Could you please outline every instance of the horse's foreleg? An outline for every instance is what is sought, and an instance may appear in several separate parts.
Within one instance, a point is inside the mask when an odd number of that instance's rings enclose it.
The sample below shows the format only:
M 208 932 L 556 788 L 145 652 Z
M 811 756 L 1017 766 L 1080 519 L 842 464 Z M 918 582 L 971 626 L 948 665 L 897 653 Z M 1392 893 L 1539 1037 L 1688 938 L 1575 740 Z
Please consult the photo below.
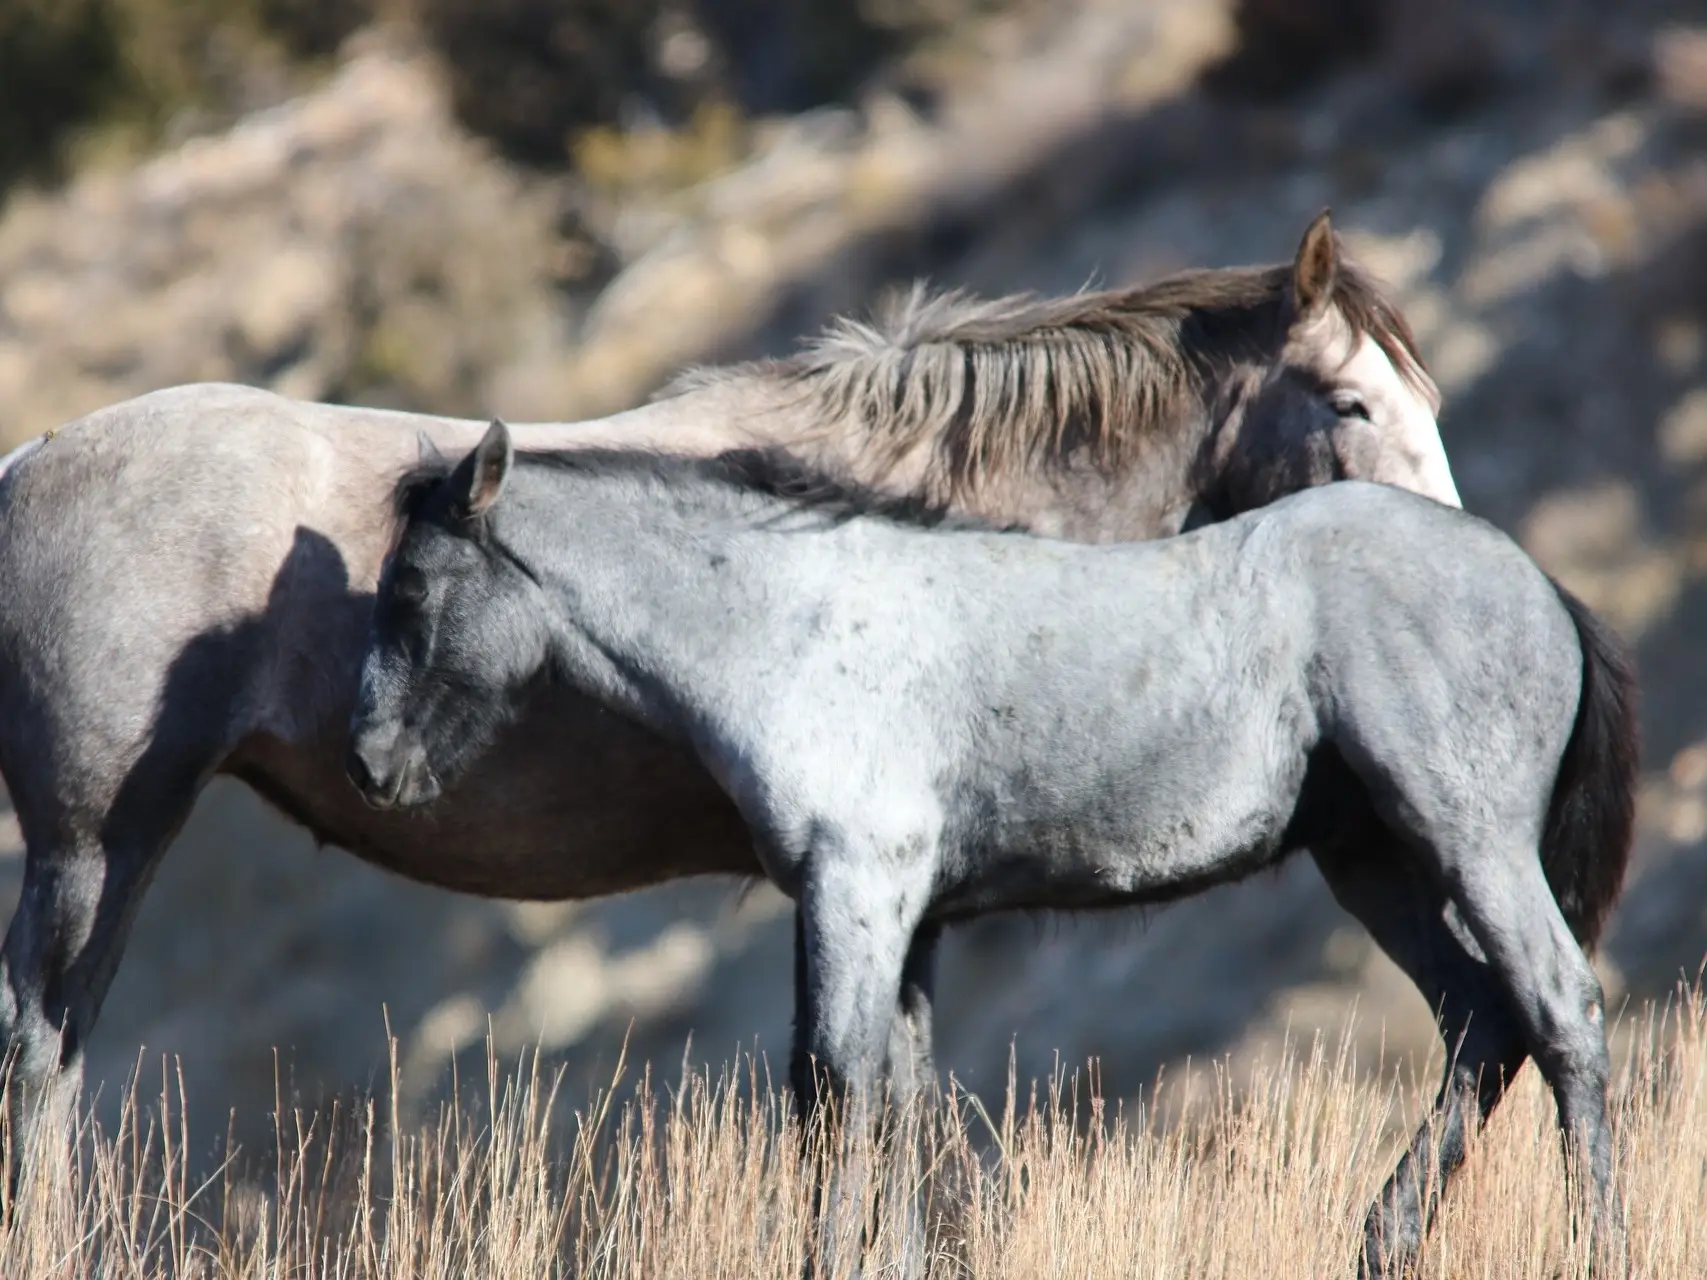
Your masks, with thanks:
M 902 1021 L 908 1064 L 916 1063 L 920 1029 L 928 1052 L 929 988 L 934 929 L 915 950 L 914 940 L 928 897 L 929 867 L 884 857 L 884 851 L 836 847 L 812 852 L 799 907 L 797 959 L 797 1020 L 791 1077 L 808 1138 L 822 1137 L 832 1173 L 819 1194 L 823 1210 L 818 1225 L 820 1274 L 834 1274 L 838 1253 L 859 1254 L 870 1147 L 889 1091 L 884 1075 Z
M 891 1025 L 887 1058 L 893 1111 L 886 1114 L 881 1143 L 886 1173 L 880 1205 L 901 1219 L 896 1232 L 904 1251 L 896 1274 L 905 1278 L 923 1274 L 927 1268 L 926 1249 L 931 1200 L 925 1150 L 928 1109 L 936 1087 L 932 1018 L 936 953 L 942 928 L 937 923 L 927 922 L 917 929 L 909 945 L 902 972 L 899 998 Z
M 908 1158 L 888 1163 L 891 1174 L 883 1195 L 891 1211 L 910 1215 L 903 1233 L 910 1254 L 901 1269 L 903 1276 L 922 1272 L 926 1205 L 916 1191 L 921 1163 L 914 1158 L 922 1136 L 923 1108 L 935 1084 L 932 1021 L 936 949 L 940 938 L 940 926 L 927 922 L 915 932 L 902 967 L 899 998 L 890 1025 L 887 1060 L 890 1094 L 899 1109 L 883 1137 L 896 1137 L 894 1156 Z M 808 989 L 803 915 L 797 911 L 795 934 L 796 983 L 796 1033 L 807 1021 L 805 996 Z M 797 1061 L 792 1074 L 797 1082 L 808 1078 L 809 1062 Z M 817 1126 L 824 1121 L 804 1114 L 806 1095 L 801 1092 L 802 1117 Z
M 940 926 L 928 922 L 917 929 L 908 948 L 902 972 L 899 997 L 891 1025 L 887 1058 L 892 1090 L 897 1101 L 911 1101 L 928 1091 L 935 1083 L 932 1012 L 933 1008 L 936 952 L 940 938 Z
M 82 1080 L 84 1050 L 114 976 L 144 892 L 165 847 L 191 809 L 196 778 L 145 793 L 121 787 L 119 802 L 94 813 L 38 803 L 38 797 L 22 786 L 14 796 L 25 836 L 26 862 L 20 899 L 0 952 L 0 1043 L 8 1066 L 6 1212 L 9 1218 L 19 1192 L 20 1159 L 27 1151 L 56 1162 L 70 1153 L 67 1125 L 76 1112 Z
M 929 1091 L 935 1083 L 933 1031 L 933 1011 L 936 951 L 940 940 L 940 927 L 928 922 L 918 928 L 908 948 L 901 975 L 898 999 L 891 1019 L 886 1054 L 887 1075 L 896 1101 L 911 1100 Z M 794 947 L 795 1046 L 804 1045 L 802 1031 L 809 1019 L 806 1000 L 808 989 L 804 914 L 795 912 Z M 806 1078 L 806 1066 L 798 1060 L 791 1065 L 791 1082 L 797 1085 Z M 797 1098 L 803 1107 L 809 1098 L 801 1092 Z
M 904 1042 L 909 1076 L 915 1073 L 921 1052 L 929 1055 L 929 1008 L 935 929 L 928 929 L 914 945 L 928 893 L 928 876 L 913 868 L 885 868 L 880 874 L 840 850 L 815 859 L 807 874 L 797 925 L 797 1021 L 790 1079 L 807 1113 L 827 1103 L 845 1114 L 874 1105 L 894 1045 Z

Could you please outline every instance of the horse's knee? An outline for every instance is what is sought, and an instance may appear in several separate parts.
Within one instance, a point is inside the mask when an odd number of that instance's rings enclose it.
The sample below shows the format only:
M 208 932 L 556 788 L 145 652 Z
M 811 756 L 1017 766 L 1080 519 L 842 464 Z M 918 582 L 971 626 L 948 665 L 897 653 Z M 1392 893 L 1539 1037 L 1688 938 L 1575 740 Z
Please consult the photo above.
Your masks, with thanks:
M 0 950 L 0 1031 L 27 1079 L 42 1080 L 65 1071 L 78 1061 L 111 983 L 155 850 L 110 851 L 97 839 L 89 839 L 29 847 L 22 893 Z
M 32 948 L 12 944 L 17 931 L 16 921 L 4 952 L 0 954 L 0 1046 L 3 1050 L 9 1085 L 26 1093 L 38 1091 L 80 1061 L 81 1038 L 63 1015 L 56 1018 L 52 989 L 60 975 L 53 973 Z

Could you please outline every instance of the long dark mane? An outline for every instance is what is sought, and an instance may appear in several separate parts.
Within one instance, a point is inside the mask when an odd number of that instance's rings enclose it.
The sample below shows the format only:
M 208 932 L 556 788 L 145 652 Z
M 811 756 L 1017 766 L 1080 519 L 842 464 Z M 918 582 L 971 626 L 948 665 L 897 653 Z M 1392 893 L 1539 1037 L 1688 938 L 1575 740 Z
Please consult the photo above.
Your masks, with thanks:
M 844 317 L 791 358 L 691 370 L 664 389 L 662 396 L 745 379 L 762 379 L 796 394 L 788 401 L 824 432 L 850 432 L 842 452 L 860 458 L 860 473 L 879 478 L 926 441 L 946 466 L 947 496 L 959 497 L 978 484 L 1086 453 L 1099 469 L 1126 466 L 1161 423 L 1178 420 L 1206 374 L 1220 363 L 1249 358 L 1273 341 L 1293 277 L 1291 263 L 1263 267 L 1190 270 L 1138 287 L 1047 298 L 1019 295 L 985 301 L 957 291 L 931 294 L 918 285 L 867 324 Z M 1334 301 L 1355 337 L 1371 336 L 1407 381 L 1435 404 L 1439 398 L 1404 316 L 1366 273 L 1342 256 L 1336 276 Z
M 518 453 L 529 464 L 588 470 L 686 468 L 832 516 L 872 515 L 934 527 L 992 527 L 952 514 L 985 485 L 1082 457 L 1103 472 L 1130 467 L 1164 424 L 1187 418 L 1204 381 L 1222 367 L 1269 352 L 1291 293 L 1294 265 L 1188 270 L 1143 286 L 1049 298 L 1020 295 L 984 300 L 956 291 L 932 293 L 917 285 L 868 324 L 844 317 L 790 358 L 689 370 L 659 394 L 664 397 L 710 386 L 762 381 L 783 391 L 781 399 L 807 424 L 790 446 L 735 451 L 712 459 L 676 459 L 619 450 Z M 1435 405 L 1439 398 L 1404 316 L 1364 271 L 1340 254 L 1333 301 L 1354 337 L 1372 337 L 1405 379 Z M 401 516 L 446 469 L 432 463 L 403 475 L 394 496 Z M 887 484 L 897 465 L 923 446 L 930 457 L 930 473 L 906 485 Z M 839 448 L 818 447 L 837 434 Z M 803 454 L 826 459 L 815 466 Z
M 1012 530 L 1021 526 L 968 514 L 918 495 L 890 493 L 829 472 L 780 447 L 731 450 L 711 457 L 681 456 L 642 450 L 607 449 L 519 450 L 513 455 L 517 468 L 547 470 L 590 477 L 631 476 L 667 483 L 674 477 L 708 482 L 781 500 L 791 511 L 810 512 L 833 522 L 859 517 L 872 517 L 913 526 L 947 530 Z M 392 491 L 392 512 L 401 523 L 424 513 L 429 496 L 454 468 L 447 460 L 432 460 L 416 464 L 397 478 Z

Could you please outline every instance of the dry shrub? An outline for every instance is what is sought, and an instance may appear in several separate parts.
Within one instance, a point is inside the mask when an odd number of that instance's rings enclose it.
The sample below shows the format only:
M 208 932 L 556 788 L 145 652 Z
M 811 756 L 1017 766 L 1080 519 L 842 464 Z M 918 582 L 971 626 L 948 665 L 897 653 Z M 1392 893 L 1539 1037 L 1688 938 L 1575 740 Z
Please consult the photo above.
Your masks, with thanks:
M 1291 93 L 1317 83 L 1326 74 L 1373 56 L 1384 41 L 1393 0 L 1235 0 L 1232 13 L 1238 42 L 1227 58 L 1207 72 L 1203 80 L 1209 88 L 1232 96 L 1261 98 Z
M 513 158 L 543 166 L 563 165 L 577 136 L 590 129 L 628 125 L 634 103 L 665 125 L 678 128 L 717 104 L 750 117 L 797 112 L 850 98 L 884 60 L 1000 5 L 993 0 L 940 0 L 928 5 L 898 4 L 890 0 L 405 0 L 445 67 L 459 119 Z
M 413 0 L 417 18 L 444 66 L 458 117 L 475 133 L 495 141 L 507 155 L 536 164 L 559 165 L 566 159 L 569 136 L 581 127 L 616 120 L 625 96 L 643 85 L 648 67 L 651 31 L 662 7 L 661 0 Z
M 5 0 L 0 5 L 0 192 L 20 177 L 57 179 L 65 173 L 69 145 L 81 134 L 103 128 L 138 146 L 154 142 L 176 119 L 196 117 L 218 123 L 278 98 L 295 84 L 293 66 L 329 56 L 346 36 L 375 17 L 383 0 Z
M 800 111 L 850 98 L 889 59 L 1009 7 L 1015 0 L 567 0 L 0 0 L 0 194 L 17 177 L 62 177 L 75 142 L 88 136 L 130 155 L 166 137 L 216 127 L 300 89 L 355 30 L 382 18 L 415 28 L 439 59 L 459 121 L 510 158 L 551 169 L 568 165 L 577 135 L 646 118 L 673 129 L 690 124 L 712 107 L 749 117 Z
M 436 1126 L 392 1138 L 371 1105 L 356 1117 L 283 1115 L 276 1166 L 264 1180 L 243 1182 L 233 1161 L 205 1183 L 187 1177 L 180 1087 L 169 1077 L 157 1100 L 128 1099 L 119 1131 L 108 1136 L 86 1119 L 74 1139 L 39 1136 L 26 1157 L 23 1202 L 15 1226 L 0 1229 L 0 1274 L 74 1280 L 85 1276 L 168 1277 L 738 1276 L 792 1274 L 813 1233 L 812 1198 L 795 1126 L 752 1063 L 718 1081 L 696 1076 L 668 1091 L 643 1078 L 622 1105 L 606 1090 L 565 1121 L 554 1090 L 529 1064 L 506 1076 L 491 1064 L 482 1099 L 445 1108 Z M 852 1210 L 825 1223 L 850 1254 L 864 1238 L 867 1274 L 891 1264 L 908 1240 L 931 1277 L 1128 1274 L 1215 1277 L 1352 1275 L 1362 1211 L 1394 1160 L 1393 1120 L 1414 1120 L 1426 1092 L 1358 1071 L 1347 1050 L 1317 1045 L 1264 1066 L 1237 1090 L 1224 1070 L 1162 1086 L 1198 1095 L 1176 1124 L 1153 1107 L 1110 1117 L 1077 1080 L 1056 1080 L 992 1118 L 973 1097 L 955 1091 L 927 1114 L 908 1113 L 888 1153 L 863 1146 L 850 1158 L 873 1175 L 855 1183 Z M 1650 1276 L 1698 1274 L 1707 1236 L 1707 1009 L 1692 991 L 1668 1013 L 1647 1015 L 1615 1087 L 1614 1116 L 1634 1267 Z M 1571 1213 L 1550 1096 L 1529 1068 L 1472 1152 L 1428 1240 L 1419 1276 L 1578 1277 L 1589 1274 L 1583 1245 L 1568 1229 Z
M 0 6 L 0 190 L 19 176 L 54 175 L 64 157 L 60 145 L 67 130 L 96 116 L 112 104 L 121 91 L 123 60 L 110 9 L 102 0 L 11 0 Z

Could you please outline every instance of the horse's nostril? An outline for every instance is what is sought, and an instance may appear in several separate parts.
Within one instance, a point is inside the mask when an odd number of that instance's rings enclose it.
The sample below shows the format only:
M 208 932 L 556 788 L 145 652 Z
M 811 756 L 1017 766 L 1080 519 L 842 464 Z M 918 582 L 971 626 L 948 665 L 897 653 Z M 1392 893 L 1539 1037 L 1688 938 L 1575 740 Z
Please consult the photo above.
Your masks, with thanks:
M 346 757 L 346 772 L 352 783 L 363 792 L 369 791 L 373 783 L 373 777 L 364 759 L 353 746 Z

